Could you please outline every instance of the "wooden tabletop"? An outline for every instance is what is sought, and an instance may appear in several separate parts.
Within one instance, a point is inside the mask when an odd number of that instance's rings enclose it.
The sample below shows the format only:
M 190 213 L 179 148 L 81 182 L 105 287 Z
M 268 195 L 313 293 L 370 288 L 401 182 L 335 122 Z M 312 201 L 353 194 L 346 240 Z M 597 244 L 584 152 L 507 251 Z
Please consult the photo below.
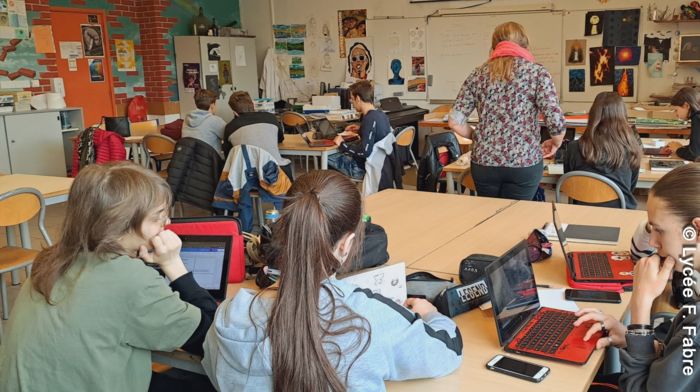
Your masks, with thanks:
M 299 134 L 285 134 L 284 141 L 277 145 L 280 151 L 286 150 L 307 151 L 328 151 L 335 150 L 339 147 L 335 146 L 315 147 L 310 147 Z
M 389 234 L 388 249 L 391 263 L 405 261 L 407 265 L 417 260 L 513 204 L 512 200 L 488 198 L 476 198 L 436 193 L 389 189 L 369 196 L 365 202 L 365 212 L 371 216 L 372 222 L 381 225 Z
M 13 174 L 0 176 L 0 194 L 19 188 L 27 187 L 39 190 L 45 198 L 67 195 L 74 178 L 20 174 Z

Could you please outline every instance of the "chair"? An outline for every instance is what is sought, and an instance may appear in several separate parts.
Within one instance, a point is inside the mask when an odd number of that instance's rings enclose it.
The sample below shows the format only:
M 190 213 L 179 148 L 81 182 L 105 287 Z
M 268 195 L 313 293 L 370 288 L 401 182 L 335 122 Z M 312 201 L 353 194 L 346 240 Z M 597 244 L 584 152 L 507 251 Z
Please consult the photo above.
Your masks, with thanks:
M 405 128 L 397 135 L 396 140 L 397 145 L 401 147 L 407 147 L 408 151 L 417 170 L 419 166 L 411 148 L 415 137 L 415 127 L 410 126 Z
M 564 193 L 571 199 L 587 203 L 602 203 L 612 201 L 616 199 L 620 201 L 620 208 L 625 209 L 626 205 L 625 199 L 623 193 L 617 185 L 607 178 L 598 174 L 585 171 L 572 171 L 561 176 L 556 185 L 556 202 L 560 202 L 560 191 Z
M 298 113 L 290 111 L 288 111 L 281 114 L 281 121 L 286 131 L 287 127 L 293 128 L 296 132 L 300 134 L 306 132 L 314 130 L 314 129 L 310 122 L 306 118 L 306 117 Z M 306 166 L 306 171 L 309 172 L 309 158 L 307 155 L 305 164 Z M 317 165 L 316 157 L 313 157 L 315 167 L 319 167 Z
M 53 245 L 44 225 L 45 215 L 45 204 L 41 193 L 33 188 L 20 188 L 0 195 L 0 226 L 9 227 L 27 223 L 39 212 L 38 224 L 39 229 L 48 246 Z M 9 309 L 6 278 L 7 273 L 26 267 L 27 278 L 31 273 L 31 265 L 39 251 L 12 246 L 0 248 L 0 295 L 2 299 L 2 316 L 5 320 L 9 318 Z
M 444 104 L 439 106 L 438 106 L 431 111 L 434 113 L 448 113 L 451 111 L 452 107 L 452 105 L 450 104 Z
M 461 183 L 464 188 L 465 186 L 465 194 L 467 189 L 469 191 L 469 195 L 474 196 L 476 195 L 476 188 L 471 172 L 467 173 L 463 175 Z
M 138 122 L 134 122 L 130 123 L 131 136 L 144 136 L 148 134 L 159 133 L 159 125 L 158 120 L 154 119 L 150 120 Z
M 143 149 L 149 162 L 152 160 L 155 165 L 155 169 L 163 178 L 167 177 L 167 171 L 164 172 L 161 168 L 162 162 L 167 161 L 171 159 L 175 149 L 176 142 L 167 136 L 156 133 L 144 135 L 142 146 L 143 144 Z

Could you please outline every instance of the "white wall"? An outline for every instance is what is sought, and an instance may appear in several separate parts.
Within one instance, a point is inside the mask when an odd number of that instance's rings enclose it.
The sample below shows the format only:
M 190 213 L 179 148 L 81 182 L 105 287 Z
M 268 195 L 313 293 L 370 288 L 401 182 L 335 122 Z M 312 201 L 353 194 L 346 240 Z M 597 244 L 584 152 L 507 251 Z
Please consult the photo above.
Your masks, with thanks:
M 273 15 L 269 17 L 265 14 L 270 12 L 269 0 L 241 0 L 241 7 L 243 26 L 257 36 L 258 53 L 263 53 L 272 41 L 271 24 L 307 23 L 307 29 L 313 18 L 318 34 L 324 23 L 328 23 L 336 50 L 338 45 L 337 10 L 367 8 L 369 18 L 384 16 L 403 16 L 407 17 L 426 16 L 438 9 L 458 8 L 480 3 L 480 1 L 461 1 L 419 4 L 410 4 L 408 0 L 355 0 L 351 2 L 340 0 L 272 0 Z M 601 4 L 599 0 L 558 0 L 554 2 L 557 9 L 572 10 L 599 10 L 633 8 L 643 6 L 642 12 L 641 35 L 659 30 L 676 32 L 679 28 L 683 34 L 692 33 L 700 33 L 700 23 L 666 24 L 656 24 L 647 20 L 647 9 L 648 1 L 630 0 L 616 0 Z M 664 77 L 659 79 L 650 79 L 643 64 L 639 65 L 638 101 L 646 101 L 651 93 L 666 94 L 671 93 L 671 85 L 675 82 L 683 82 L 687 76 L 692 76 L 700 83 L 700 68 L 687 65 L 677 66 L 673 60 L 664 67 Z M 309 84 L 309 91 L 318 91 L 318 82 L 323 81 L 338 84 L 344 79 L 344 59 L 339 58 L 337 51 L 332 57 L 332 72 L 320 72 L 320 53 L 318 46 L 314 49 L 308 48 L 311 38 L 307 38 L 307 47 L 304 60 L 307 76 L 304 82 Z M 552 1 L 524 0 L 493 0 L 492 3 L 472 9 L 472 11 L 502 11 L 517 8 L 534 8 L 546 5 L 552 5 Z M 679 7 L 682 2 L 675 0 L 654 0 L 658 7 Z M 590 104 L 564 102 L 562 106 L 567 110 L 587 109 Z M 412 102 L 427 108 L 434 106 L 424 101 Z M 465 77 L 471 70 L 464 69 Z M 465 26 L 465 28 L 478 28 L 478 26 Z M 672 48 L 671 59 L 675 55 Z M 678 42 L 674 38 L 673 45 Z M 368 31 L 369 37 L 373 33 Z

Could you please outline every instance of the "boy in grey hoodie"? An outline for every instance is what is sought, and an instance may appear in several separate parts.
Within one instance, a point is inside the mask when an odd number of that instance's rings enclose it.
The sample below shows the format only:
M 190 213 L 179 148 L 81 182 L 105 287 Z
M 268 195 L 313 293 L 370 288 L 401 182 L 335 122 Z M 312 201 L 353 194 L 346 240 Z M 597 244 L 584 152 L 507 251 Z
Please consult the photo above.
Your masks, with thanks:
M 215 115 L 216 103 L 217 94 L 209 90 L 203 89 L 196 92 L 194 98 L 197 109 L 190 112 L 187 116 L 183 125 L 182 133 L 182 137 L 192 137 L 203 141 L 212 146 L 223 159 L 225 159 L 222 149 L 222 143 L 224 136 L 224 131 L 226 124 L 223 119 Z

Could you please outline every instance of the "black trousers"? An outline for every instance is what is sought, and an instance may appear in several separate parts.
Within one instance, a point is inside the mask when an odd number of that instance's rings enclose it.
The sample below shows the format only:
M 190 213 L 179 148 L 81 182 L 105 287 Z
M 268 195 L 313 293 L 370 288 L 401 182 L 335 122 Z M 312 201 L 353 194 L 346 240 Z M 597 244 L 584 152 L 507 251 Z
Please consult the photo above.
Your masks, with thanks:
M 543 162 L 542 161 L 530 167 L 518 168 L 503 167 L 483 166 L 473 163 L 471 165 L 471 173 L 475 183 L 478 196 L 522 200 L 532 200 L 537 190 L 543 175 Z

